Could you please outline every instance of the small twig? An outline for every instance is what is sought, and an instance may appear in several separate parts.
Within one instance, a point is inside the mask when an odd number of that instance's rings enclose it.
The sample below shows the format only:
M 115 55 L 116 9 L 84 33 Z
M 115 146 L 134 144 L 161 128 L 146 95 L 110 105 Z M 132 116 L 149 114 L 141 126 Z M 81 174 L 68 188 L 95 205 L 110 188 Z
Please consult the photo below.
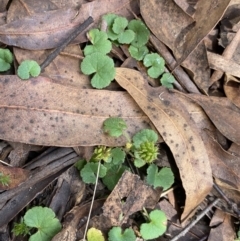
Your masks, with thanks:
M 235 214 L 237 214 L 238 218 L 240 218 L 240 210 L 238 208 L 237 204 L 232 202 L 224 193 L 218 185 L 214 182 L 213 185 L 214 189 L 219 193 L 229 206 L 231 207 Z
M 176 236 L 172 239 L 169 241 L 176 241 L 180 238 L 186 235 L 187 231 L 188 233 L 190 229 L 206 215 L 206 213 L 210 211 L 212 207 L 216 205 L 219 201 L 220 199 L 218 198 L 214 201 L 199 214 L 195 220 L 190 223 Z
M 53 61 L 66 46 L 72 41 L 83 31 L 91 24 L 95 21 L 93 19 L 91 16 L 81 24 L 75 29 L 74 30 L 57 48 L 50 54 L 48 56 L 40 66 L 42 71 Z
M 240 29 L 239 29 L 230 43 L 225 49 L 222 54 L 222 55 L 226 60 L 230 60 L 235 52 L 238 45 L 240 41 Z M 224 73 L 222 71 L 216 70 L 215 70 L 212 75 L 210 79 L 210 85 L 211 85 L 220 79 Z
M 90 208 L 87 221 L 85 229 L 84 235 L 82 240 L 85 241 L 86 241 L 86 236 L 87 232 L 90 219 L 93 205 L 95 198 L 97 186 L 98 182 L 100 169 L 101 163 L 101 161 L 99 161 L 98 166 L 96 177 L 96 181 L 93 194 Z
M 0 159 L 0 163 L 1 163 L 8 166 L 13 167 L 10 163 L 9 165 L 8 163 L 1 160 Z

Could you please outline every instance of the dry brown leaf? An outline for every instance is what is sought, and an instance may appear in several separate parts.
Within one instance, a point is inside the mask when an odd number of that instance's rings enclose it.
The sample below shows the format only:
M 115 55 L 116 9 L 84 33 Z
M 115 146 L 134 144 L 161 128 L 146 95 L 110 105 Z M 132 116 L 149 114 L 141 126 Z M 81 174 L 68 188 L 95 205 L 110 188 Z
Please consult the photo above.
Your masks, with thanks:
M 138 1 L 130 0 L 117 1 L 115 0 L 96 0 L 83 4 L 79 10 L 75 8 L 65 8 L 33 14 L 35 16 L 26 16 L 25 18 L 11 22 L 0 27 L 0 41 L 8 45 L 11 45 L 27 49 L 36 50 L 50 49 L 58 46 L 74 29 L 90 16 L 92 16 L 96 24 L 102 15 L 110 12 L 127 16 L 131 15 L 129 9 L 135 9 Z M 86 30 L 81 33 L 74 41 L 74 43 L 79 43 L 87 40 L 85 35 Z
M 147 115 L 153 123 L 171 150 L 173 154 L 180 173 L 181 178 L 186 194 L 186 198 L 184 211 L 182 215 L 182 219 L 185 219 L 190 213 L 205 197 L 209 192 L 212 186 L 212 175 L 208 157 L 205 147 L 197 128 L 191 119 L 189 114 L 184 106 L 180 103 L 175 95 L 163 87 L 155 88 L 151 88 L 143 78 L 139 72 L 134 70 L 122 68 L 118 68 L 116 72 L 116 79 L 119 84 L 128 91 L 128 92 Z
M 194 15 L 195 22 L 194 27 L 189 30 L 184 37 L 184 43 L 178 42 L 175 43 L 175 49 L 179 54 L 178 60 L 177 61 L 179 65 L 180 65 L 197 46 L 204 38 L 215 26 L 221 18 L 226 10 L 228 5 L 231 0 L 211 0 L 207 1 L 198 1 L 197 5 L 196 6 L 196 11 Z
M 211 68 L 213 69 L 222 71 L 234 76 L 239 77 L 240 77 L 240 65 L 235 62 L 232 60 L 225 59 L 223 56 L 213 53 L 209 52 L 207 52 L 208 60 L 210 67 Z
M 232 76 L 227 74 L 226 73 L 225 78 L 224 91 L 228 99 L 238 107 L 240 108 L 240 81 Z
M 233 104 L 226 98 L 222 97 L 216 97 L 212 96 L 210 97 L 202 95 L 192 94 L 185 95 L 185 96 L 193 100 L 201 106 L 204 110 L 208 116 L 220 132 L 226 137 L 237 144 L 240 144 L 240 127 L 239 123 L 240 113 L 240 109 L 238 108 Z
M 235 236 L 235 233 L 233 223 L 229 214 L 225 213 L 222 212 L 224 211 L 218 210 L 217 210 L 214 215 L 213 220 L 215 216 L 217 216 L 221 215 L 222 217 L 222 223 L 211 228 L 210 234 L 208 238 L 208 241 L 227 241 L 234 240 Z
M 162 192 L 161 188 L 157 189 L 153 189 L 152 187 L 145 185 L 138 175 L 133 174 L 127 171 L 125 171 L 120 179 L 114 189 L 108 197 L 103 206 L 103 215 L 109 218 L 113 226 L 120 226 L 128 221 L 128 217 L 132 214 L 143 209 L 143 207 L 153 209 L 157 203 L 160 197 L 161 192 Z M 122 199 L 126 200 L 124 204 L 122 203 Z
M 55 82 L 61 84 L 71 87 L 83 88 L 87 88 L 87 89 L 91 88 L 89 77 L 81 73 L 79 67 L 79 63 L 80 59 L 83 55 L 81 50 L 78 45 L 70 45 L 64 49 L 64 51 L 59 54 L 44 70 L 40 75 L 46 76 L 50 78 Z M 40 64 L 47 58 L 51 51 L 47 50 L 38 50 L 32 51 L 14 47 L 14 54 L 19 64 L 24 60 L 29 59 L 34 60 Z
M 9 182 L 5 185 L 3 185 L 0 181 L 0 190 L 7 190 L 12 189 L 16 187 L 21 183 L 25 181 L 28 177 L 29 175 L 29 171 L 24 169 L 15 167 L 5 166 L 1 164 L 0 165 L 0 171 L 1 177 L 4 176 L 8 176 L 9 178 Z
M 149 119 L 141 110 L 127 93 L 119 91 L 95 90 L 78 89 L 52 83 L 50 79 L 39 76 L 40 77 L 26 81 L 22 81 L 16 76 L 0 76 L 0 110 L 1 116 L 0 139 L 12 141 L 39 145 L 56 146 L 86 146 L 99 145 L 120 146 L 126 143 L 125 137 L 113 138 L 103 133 L 102 128 L 103 121 L 110 116 L 118 116 L 123 118 L 127 123 L 129 135 L 132 135 L 144 128 L 149 128 Z

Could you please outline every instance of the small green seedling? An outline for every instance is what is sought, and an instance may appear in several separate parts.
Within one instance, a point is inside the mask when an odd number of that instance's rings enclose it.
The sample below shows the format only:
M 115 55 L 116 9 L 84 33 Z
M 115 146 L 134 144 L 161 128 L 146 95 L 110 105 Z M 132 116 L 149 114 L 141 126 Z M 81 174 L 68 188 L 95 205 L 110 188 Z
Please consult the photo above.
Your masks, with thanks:
M 174 177 L 173 173 L 171 169 L 167 167 L 162 168 L 159 172 L 158 167 L 158 166 L 154 164 L 152 164 L 148 167 L 147 172 L 147 183 L 154 186 L 154 188 L 159 187 L 163 187 L 163 191 L 164 191 L 170 188 L 174 182 Z
M 81 63 L 81 71 L 86 75 L 92 75 L 93 73 L 93 77 L 91 79 L 91 85 L 97 89 L 101 89 L 107 87 L 115 77 L 115 72 L 114 61 L 109 57 L 99 52 L 96 52 L 86 56 Z
M 122 17 L 116 17 L 114 20 L 112 27 L 112 31 L 116 34 L 117 34 L 117 38 L 116 40 L 121 44 L 129 44 L 133 41 L 135 37 L 135 33 L 131 30 L 126 28 L 128 25 L 128 20 L 126 18 Z
M 140 232 L 144 240 L 148 240 L 157 238 L 165 233 L 167 228 L 167 218 L 164 212 L 160 210 L 155 210 L 151 212 L 150 213 L 148 217 L 149 219 L 149 223 L 145 223 L 141 224 L 140 228 Z
M 10 176 L 8 175 L 3 174 L 5 173 L 0 172 L 0 184 L 3 186 L 9 186 L 10 182 Z
M 107 24 L 107 32 L 109 39 L 113 41 L 117 40 L 118 36 L 119 35 L 114 32 L 113 31 L 112 27 L 113 27 L 114 20 L 118 17 L 118 15 L 110 13 L 111 14 L 107 14 L 102 17 L 103 18 L 103 22 L 104 20 Z
M 41 73 L 41 69 L 39 65 L 36 61 L 32 60 L 24 60 L 19 66 L 17 72 L 18 76 L 22 79 L 25 80 L 30 78 L 31 77 L 37 77 Z
M 90 228 L 87 233 L 87 241 L 103 241 L 105 240 L 102 232 L 99 230 L 95 228 Z
M 3 72 L 9 70 L 13 61 L 13 56 L 9 49 L 4 49 L 0 48 L 0 72 Z
M 147 44 L 148 40 L 149 40 L 150 32 L 146 26 L 142 21 L 138 20 L 131 20 L 128 25 L 128 29 L 132 30 L 135 34 L 135 38 L 134 39 L 131 43 L 132 46 L 134 46 L 138 48 Z
M 132 57 L 139 61 L 143 60 L 143 59 L 148 52 L 149 52 L 148 48 L 144 45 L 145 46 L 136 47 L 132 45 L 129 48 L 129 52 Z
M 172 89 L 173 87 L 172 83 L 176 82 L 175 81 L 175 80 L 174 76 L 170 73 L 164 73 L 161 78 L 160 80 L 162 85 L 166 87 L 167 88 Z
M 105 55 L 106 54 L 110 52 L 112 48 L 112 44 L 111 43 L 108 39 L 108 37 L 107 33 L 104 32 L 97 29 L 93 29 L 88 32 L 88 37 L 92 45 L 85 46 L 84 53 L 85 56 L 89 55 L 93 53 L 99 52 Z
M 109 133 L 107 134 L 113 137 L 120 137 L 127 128 L 126 122 L 122 119 L 117 117 L 113 117 L 106 119 L 103 124 L 103 128 L 104 132 Z
M 237 239 L 233 240 L 236 241 L 240 241 L 240 229 L 237 233 Z
M 123 231 L 122 230 L 120 227 L 113 227 L 108 233 L 108 240 L 111 241 L 135 241 L 136 239 L 136 237 L 133 230 L 129 228 L 128 228 Z
M 165 62 L 163 58 L 159 56 L 160 55 L 156 53 L 146 54 L 143 60 L 143 62 L 144 66 L 148 68 L 147 72 L 150 77 L 153 78 L 158 78 L 164 71 Z
M 14 223 L 14 226 L 12 232 L 15 236 L 22 236 L 31 235 L 30 230 L 31 228 L 26 225 L 23 220 L 23 218 L 21 218 L 20 223 Z
M 37 230 L 37 232 L 31 235 L 29 241 L 50 241 L 61 229 L 61 225 L 59 221 L 55 216 L 55 214 L 52 210 L 52 209 L 45 207 L 38 206 L 30 209 L 26 212 L 23 218 L 23 224 L 14 225 L 13 232 L 15 235 L 20 234 L 24 235 L 25 234 L 29 234 L 32 228 L 38 229 Z

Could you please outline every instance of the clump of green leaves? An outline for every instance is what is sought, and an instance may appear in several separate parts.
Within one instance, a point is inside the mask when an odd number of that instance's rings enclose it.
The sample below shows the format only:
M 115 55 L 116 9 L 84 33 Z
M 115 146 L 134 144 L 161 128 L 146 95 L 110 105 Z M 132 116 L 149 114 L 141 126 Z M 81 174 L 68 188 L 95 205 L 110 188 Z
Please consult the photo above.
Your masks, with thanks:
M 129 228 L 128 228 L 123 231 L 122 231 L 121 227 L 113 227 L 108 233 L 108 237 L 109 239 L 107 240 L 112 241 L 135 241 L 136 239 L 136 237 L 133 230 Z
M 59 221 L 55 216 L 55 214 L 50 208 L 37 206 L 30 209 L 26 212 L 23 218 L 19 224 L 15 224 L 13 229 L 12 231 L 16 236 L 19 235 L 26 235 L 31 233 L 31 229 L 33 228 L 37 229 L 37 232 L 36 232 L 30 236 L 29 241 L 50 241 L 61 229 L 61 225 Z
M 10 176 L 8 175 L 3 174 L 5 173 L 0 172 L 0 184 L 3 186 L 9 186 L 10 180 Z
M 144 240 L 148 240 L 157 238 L 166 232 L 167 226 L 167 218 L 164 212 L 160 210 L 153 210 L 147 217 L 149 221 L 150 222 L 141 224 L 140 228 L 140 232 Z
M 0 48 L 0 72 L 6 71 L 9 70 L 13 61 L 13 56 L 10 50 L 8 49 L 4 49 Z
M 29 79 L 31 77 L 36 77 L 40 75 L 41 69 L 39 65 L 36 61 L 32 60 L 26 60 L 22 61 L 17 70 L 17 73 L 20 78 L 24 80 Z

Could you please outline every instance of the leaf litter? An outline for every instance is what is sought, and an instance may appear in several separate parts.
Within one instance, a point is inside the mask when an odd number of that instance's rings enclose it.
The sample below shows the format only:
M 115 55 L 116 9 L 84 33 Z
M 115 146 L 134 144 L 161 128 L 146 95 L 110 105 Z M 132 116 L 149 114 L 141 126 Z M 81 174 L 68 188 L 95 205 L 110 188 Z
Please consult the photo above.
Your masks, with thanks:
M 218 185 L 231 201 L 228 205 L 217 206 L 224 211 L 216 211 L 215 216 L 225 214 L 225 219 L 217 229 L 212 223 L 204 234 L 192 229 L 197 241 L 209 234 L 208 240 L 215 240 L 221 231 L 225 241 L 237 237 L 231 221 L 239 215 L 233 207 L 240 204 L 239 189 L 239 119 L 239 44 L 235 46 L 234 54 L 229 54 L 228 46 L 239 31 L 239 20 L 230 18 L 239 5 L 238 0 L 198 2 L 194 5 L 179 1 L 144 1 L 128 0 L 121 2 L 114 0 L 76 1 L 45 1 L 40 4 L 25 0 L 20 2 L 14 0 L 8 7 L 4 1 L 1 11 L 7 12 L 6 23 L 1 22 L 0 31 L 0 42 L 14 48 L 14 57 L 20 65 L 23 60 L 32 59 L 41 64 L 52 48 L 56 48 L 61 41 L 66 38 L 73 29 L 91 15 L 95 23 L 90 27 L 97 26 L 101 17 L 106 13 L 114 13 L 133 21 L 135 16 L 141 16 L 144 22 L 155 36 L 150 36 L 153 46 L 147 45 L 152 55 L 154 47 L 166 62 L 168 70 L 177 79 L 173 82 L 174 92 L 162 87 L 153 88 L 149 86 L 145 67 L 138 64 L 133 66 L 140 71 L 121 67 L 121 62 L 130 56 L 122 46 L 114 46 L 118 53 L 111 51 L 110 56 L 118 59 L 115 80 L 106 90 L 94 90 L 89 83 L 89 78 L 79 70 L 79 63 L 83 58 L 83 50 L 86 45 L 86 30 L 71 43 L 81 45 L 70 45 L 51 63 L 39 77 L 23 82 L 11 71 L 6 75 L 1 75 L 0 96 L 1 123 L 0 138 L 1 159 L 15 164 L 8 171 L 1 165 L 0 178 L 4 192 L 0 194 L 1 205 L 0 216 L 6 217 L 4 223 L 0 220 L 0 226 L 11 224 L 11 220 L 34 199 L 39 203 L 51 206 L 64 226 L 62 230 L 53 240 L 59 240 L 69 232 L 70 241 L 82 237 L 85 225 L 82 217 L 87 216 L 89 208 L 88 196 L 92 194 L 91 188 L 82 188 L 78 173 L 73 165 L 80 157 L 90 156 L 93 151 L 90 146 L 103 145 L 115 147 L 126 145 L 125 137 L 114 138 L 107 136 L 102 129 L 103 121 L 110 116 L 123 118 L 127 124 L 127 132 L 131 137 L 141 129 L 151 128 L 159 132 L 158 141 L 163 149 L 169 147 L 167 160 L 174 171 L 176 189 L 181 195 L 174 195 L 172 190 L 161 199 L 162 189 L 154 189 L 141 180 L 139 176 L 128 171 L 121 170 L 122 176 L 112 192 L 105 192 L 103 183 L 98 183 L 98 197 L 107 196 L 107 200 L 95 199 L 93 207 L 92 227 L 98 228 L 105 234 L 114 225 L 136 228 L 133 223 L 145 207 L 150 211 L 162 205 L 162 210 L 167 213 L 163 200 L 177 213 L 178 219 L 184 225 L 189 221 L 203 201 L 210 203 L 211 198 L 219 195 L 212 191 L 212 186 Z M 219 42 L 228 52 L 223 54 L 213 44 L 211 50 L 204 42 L 210 35 L 211 30 L 218 25 L 213 31 L 219 31 Z M 19 153 L 19 157 L 14 160 L 8 159 L 19 147 L 11 141 L 31 147 L 27 148 L 29 156 L 25 164 L 27 153 Z M 142 59 L 149 50 L 136 42 L 134 52 L 137 58 Z M 128 29 L 139 31 L 122 23 L 121 30 L 115 25 L 114 30 L 123 35 L 124 43 Z M 210 68 L 225 73 L 225 80 L 210 78 Z M 174 53 L 175 59 L 166 52 L 161 53 L 166 46 Z M 39 192 L 47 195 L 46 201 L 40 201 Z M 71 204 L 66 201 L 70 196 L 75 197 Z M 123 238 L 127 229 L 119 229 Z M 134 232 L 139 237 L 140 224 Z M 64 213 L 70 219 L 62 220 Z M 191 240 L 189 231 L 185 240 Z M 7 185 L 9 175 L 13 181 Z M 80 185 L 83 191 L 77 196 Z M 71 169 L 71 175 L 63 177 Z M 37 158 L 32 159 L 32 153 L 36 154 Z M 23 172 L 16 174 L 15 168 Z M 180 65 L 189 71 L 184 72 Z M 48 188 L 53 194 L 46 193 Z M 23 178 L 14 180 L 15 176 Z M 12 209 L 11 202 L 16 204 Z M 179 208 L 175 203 L 184 206 Z M 68 147 L 74 147 L 77 152 Z

